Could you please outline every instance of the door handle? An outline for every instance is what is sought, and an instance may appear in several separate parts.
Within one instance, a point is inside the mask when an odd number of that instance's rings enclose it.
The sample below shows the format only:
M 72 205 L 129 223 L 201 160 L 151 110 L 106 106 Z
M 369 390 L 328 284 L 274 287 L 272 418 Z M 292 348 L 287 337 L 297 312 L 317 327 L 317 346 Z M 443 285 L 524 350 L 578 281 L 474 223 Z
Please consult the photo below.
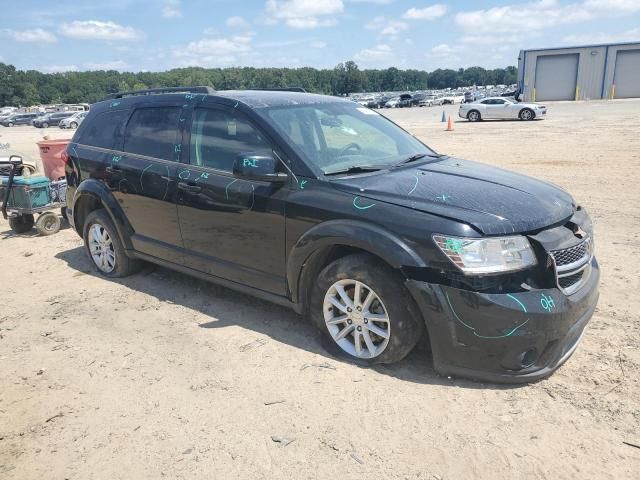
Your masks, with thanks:
M 196 193 L 201 191 L 203 187 L 196 185 L 191 185 L 183 182 L 179 182 L 177 187 L 181 190 L 187 191 L 188 192 L 192 192 Z

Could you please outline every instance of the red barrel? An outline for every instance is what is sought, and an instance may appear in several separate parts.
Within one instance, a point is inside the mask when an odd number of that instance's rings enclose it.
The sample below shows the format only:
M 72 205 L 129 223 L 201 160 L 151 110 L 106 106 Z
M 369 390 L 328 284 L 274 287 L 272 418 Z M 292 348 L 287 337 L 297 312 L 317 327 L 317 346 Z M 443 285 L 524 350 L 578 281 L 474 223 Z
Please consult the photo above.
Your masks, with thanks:
M 65 162 L 62 155 L 65 151 L 70 140 L 71 139 L 48 139 L 37 142 L 39 149 L 45 175 L 51 180 L 54 181 L 65 176 Z

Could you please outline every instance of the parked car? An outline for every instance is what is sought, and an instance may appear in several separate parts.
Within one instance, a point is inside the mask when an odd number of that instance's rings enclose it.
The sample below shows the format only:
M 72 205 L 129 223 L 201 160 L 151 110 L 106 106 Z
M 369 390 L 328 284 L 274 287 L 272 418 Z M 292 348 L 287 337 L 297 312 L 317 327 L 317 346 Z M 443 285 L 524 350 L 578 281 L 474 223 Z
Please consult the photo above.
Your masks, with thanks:
M 18 125 L 27 125 L 31 123 L 39 114 L 33 113 L 19 113 L 17 114 L 12 114 L 4 119 L 1 124 L 6 127 L 12 127 Z
M 72 115 L 66 118 L 63 118 L 59 123 L 59 128 L 64 129 L 68 128 L 75 129 L 80 125 L 86 116 L 88 112 L 84 111 L 76 112 Z
M 385 102 L 384 107 L 385 108 L 396 108 L 399 106 L 400 102 L 400 98 L 398 97 L 394 97 Z
M 58 112 L 50 113 L 40 116 L 36 118 L 32 121 L 32 125 L 37 128 L 47 128 L 52 125 L 58 125 L 62 119 L 69 118 L 77 112 L 66 111 L 64 112 Z
M 434 105 L 434 101 L 436 97 L 433 95 L 427 95 L 418 100 L 420 101 L 416 104 L 420 107 L 430 107 Z
M 461 105 L 458 112 L 459 116 L 473 122 L 485 119 L 510 119 L 531 120 L 544 118 L 547 112 L 546 106 L 533 103 L 518 103 L 509 98 L 499 97 L 490 97 L 468 104 L 466 103 Z
M 588 213 L 566 191 L 549 183 L 490 166 L 440 155 L 384 117 L 345 99 L 304 93 L 252 91 L 215 92 L 207 87 L 184 87 L 113 95 L 94 105 L 67 148 L 68 221 L 84 240 L 87 256 L 101 274 L 109 278 L 129 276 L 146 260 L 287 306 L 310 318 L 331 350 L 363 364 L 392 363 L 406 356 L 426 332 L 431 346 L 434 367 L 439 373 L 500 382 L 525 382 L 548 376 L 574 352 L 598 300 L 599 267 L 593 252 L 593 227 Z
M 404 108 L 413 106 L 413 99 L 412 95 L 408 94 L 404 94 L 400 95 L 399 100 L 397 106 L 399 108 Z

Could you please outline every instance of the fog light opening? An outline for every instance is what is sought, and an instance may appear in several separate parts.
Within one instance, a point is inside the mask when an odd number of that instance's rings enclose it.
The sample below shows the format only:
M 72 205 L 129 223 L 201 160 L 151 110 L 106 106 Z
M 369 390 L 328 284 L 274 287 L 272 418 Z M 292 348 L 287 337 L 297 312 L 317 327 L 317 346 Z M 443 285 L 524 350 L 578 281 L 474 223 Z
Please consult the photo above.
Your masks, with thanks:
M 533 348 L 526 351 L 521 355 L 520 359 L 522 368 L 527 368 L 533 365 L 539 357 L 538 352 L 536 348 Z

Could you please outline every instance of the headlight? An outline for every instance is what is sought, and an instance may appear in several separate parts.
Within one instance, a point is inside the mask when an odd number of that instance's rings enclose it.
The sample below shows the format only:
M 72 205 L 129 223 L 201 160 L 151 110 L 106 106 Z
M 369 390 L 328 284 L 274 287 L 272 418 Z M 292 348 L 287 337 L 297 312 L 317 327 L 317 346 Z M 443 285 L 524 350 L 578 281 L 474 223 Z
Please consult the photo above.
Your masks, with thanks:
M 434 235 L 433 240 L 447 257 L 466 274 L 488 274 L 521 270 L 538 263 L 528 240 L 524 236 L 493 237 L 481 239 L 471 238 L 450 237 L 441 235 Z

